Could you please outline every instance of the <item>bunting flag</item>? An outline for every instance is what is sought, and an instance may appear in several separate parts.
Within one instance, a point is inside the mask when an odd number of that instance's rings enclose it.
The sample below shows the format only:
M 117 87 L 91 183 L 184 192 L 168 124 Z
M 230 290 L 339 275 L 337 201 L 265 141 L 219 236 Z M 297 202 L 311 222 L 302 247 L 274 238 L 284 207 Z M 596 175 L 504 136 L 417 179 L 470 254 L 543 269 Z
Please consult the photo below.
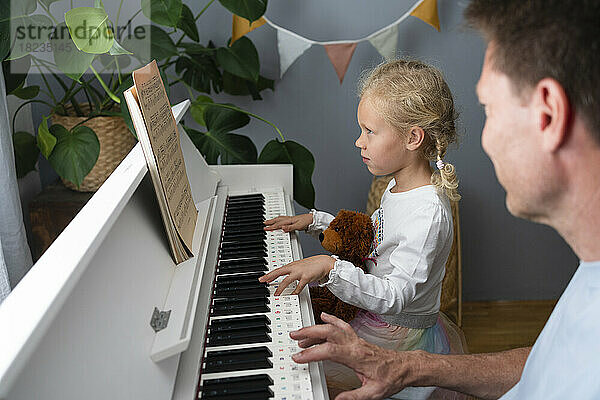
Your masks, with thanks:
M 354 51 L 358 43 L 342 43 L 340 44 L 329 44 L 323 45 L 331 62 L 335 70 L 341 85 Z
M 440 25 L 437 7 L 437 0 L 424 0 L 418 5 L 410 15 L 414 16 L 422 20 L 436 29 L 440 32 Z
M 230 46 L 236 41 L 243 36 L 266 23 L 264 16 L 250 24 L 249 20 L 248 20 L 233 13 L 232 30 L 232 35 L 230 43 Z
M 312 43 L 297 35 L 283 29 L 277 30 L 277 41 L 280 63 L 280 77 L 282 77 L 292 63 L 309 48 L 312 46 Z
M 437 4 L 437 0 L 418 0 L 405 14 L 392 23 L 361 39 L 319 42 L 306 38 L 273 23 L 264 16 L 250 25 L 248 20 L 234 15 L 231 44 L 247 33 L 266 23 L 277 30 L 278 50 L 280 58 L 280 78 L 301 54 L 313 45 L 317 44 L 323 46 L 335 70 L 341 85 L 357 44 L 368 40 L 385 59 L 391 59 L 395 56 L 398 37 L 398 25 L 411 15 L 418 18 L 440 31 L 440 25 Z
M 389 29 L 385 30 L 378 34 L 370 38 L 369 41 L 386 60 L 393 59 L 396 53 L 397 44 L 398 36 L 398 24 Z

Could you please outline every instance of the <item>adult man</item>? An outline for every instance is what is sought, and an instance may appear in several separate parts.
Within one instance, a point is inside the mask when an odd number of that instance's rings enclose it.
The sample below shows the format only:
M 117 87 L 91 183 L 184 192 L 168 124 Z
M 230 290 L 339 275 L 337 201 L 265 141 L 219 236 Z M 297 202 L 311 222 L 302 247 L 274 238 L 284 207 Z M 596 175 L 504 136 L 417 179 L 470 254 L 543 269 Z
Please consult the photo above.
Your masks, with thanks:
M 589 0 L 568 1 L 552 0 L 472 0 L 465 13 L 470 23 L 482 31 L 488 42 L 483 68 L 477 87 L 478 96 L 485 109 L 487 119 L 482 135 L 482 146 L 493 162 L 498 179 L 506 191 L 506 206 L 512 214 L 554 227 L 574 250 L 582 262 L 533 348 L 516 349 L 500 353 L 468 355 L 436 355 L 423 352 L 396 352 L 381 349 L 358 338 L 347 324 L 328 315 L 321 317 L 328 324 L 301 329 L 291 335 L 303 349 L 318 343 L 293 357 L 298 362 L 327 359 L 344 364 L 355 370 L 364 385 L 359 389 L 341 394 L 337 399 L 370 399 L 387 397 L 407 386 L 440 386 L 485 398 L 521 399 L 600 399 L 600 379 L 596 376 L 600 366 L 600 317 L 600 206 L 600 65 L 600 2 Z

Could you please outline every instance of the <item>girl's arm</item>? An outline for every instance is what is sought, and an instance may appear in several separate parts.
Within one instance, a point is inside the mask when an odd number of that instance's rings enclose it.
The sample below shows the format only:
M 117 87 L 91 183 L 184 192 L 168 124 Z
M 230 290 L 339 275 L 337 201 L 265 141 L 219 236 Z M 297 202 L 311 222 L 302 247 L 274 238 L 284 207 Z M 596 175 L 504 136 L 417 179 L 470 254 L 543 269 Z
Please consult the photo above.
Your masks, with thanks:
M 329 279 L 325 284 L 332 293 L 345 302 L 349 303 L 378 314 L 398 314 L 409 304 L 424 295 L 431 295 L 432 291 L 422 289 L 424 285 L 433 285 L 435 281 L 440 284 L 443 278 L 443 266 L 438 265 L 441 261 L 436 259 L 441 250 L 452 237 L 451 224 L 440 205 L 429 205 L 411 213 L 411 220 L 405 220 L 397 230 L 386 228 L 385 235 L 396 235 L 388 240 L 384 238 L 384 246 L 388 247 L 378 259 L 374 269 L 383 268 L 387 272 L 383 277 L 365 273 L 348 261 L 338 260 L 329 274 Z M 433 296 L 431 302 L 437 302 L 437 296 Z M 398 243 L 393 247 L 390 243 Z
M 313 209 L 310 213 L 293 216 L 279 216 L 275 218 L 264 221 L 266 231 L 271 231 L 281 229 L 285 232 L 289 232 L 299 230 L 305 230 L 305 231 L 318 239 L 319 234 L 328 227 L 334 216 L 325 212 L 317 211 Z

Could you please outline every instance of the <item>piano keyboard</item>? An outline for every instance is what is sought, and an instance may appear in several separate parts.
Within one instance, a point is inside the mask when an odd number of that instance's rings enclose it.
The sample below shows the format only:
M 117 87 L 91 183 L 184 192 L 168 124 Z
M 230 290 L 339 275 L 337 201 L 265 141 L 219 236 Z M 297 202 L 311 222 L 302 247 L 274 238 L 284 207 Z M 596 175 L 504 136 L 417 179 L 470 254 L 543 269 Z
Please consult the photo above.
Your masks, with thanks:
M 281 231 L 264 231 L 263 220 L 286 214 L 283 190 L 231 196 L 227 199 L 216 274 L 198 394 L 199 399 L 288 400 L 313 400 L 313 394 L 308 364 L 295 364 L 290 356 L 301 349 L 289 337 L 289 332 L 303 327 L 298 296 L 290 295 L 297 285 L 290 285 L 280 297 L 273 294 L 277 286 L 258 282 L 258 277 L 269 271 L 293 261 L 289 234 Z

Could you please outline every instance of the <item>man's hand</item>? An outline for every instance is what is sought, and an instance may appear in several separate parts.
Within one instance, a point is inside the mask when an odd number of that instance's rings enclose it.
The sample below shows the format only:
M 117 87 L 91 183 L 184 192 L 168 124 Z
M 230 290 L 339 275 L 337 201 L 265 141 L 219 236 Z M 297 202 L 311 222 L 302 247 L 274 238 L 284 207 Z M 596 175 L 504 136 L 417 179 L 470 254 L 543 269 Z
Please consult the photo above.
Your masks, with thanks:
M 321 318 L 326 324 L 307 327 L 290 333 L 291 338 L 297 340 L 299 346 L 306 349 L 292 356 L 294 362 L 303 363 L 314 361 L 328 360 L 342 364 L 354 370 L 362 384 L 361 388 L 339 394 L 335 400 L 382 399 L 398 392 L 411 383 L 408 381 L 410 368 L 419 360 L 420 355 L 426 353 L 419 351 L 397 352 L 385 349 L 369 343 L 358 337 L 350 325 L 331 315 L 322 312 Z
M 280 276 L 284 275 L 288 275 L 280 284 L 274 294 L 276 296 L 280 295 L 286 287 L 295 281 L 300 281 L 292 294 L 299 294 L 308 283 L 319 280 L 328 275 L 335 263 L 335 258 L 325 255 L 317 255 L 290 263 L 282 267 L 278 268 L 259 278 L 259 282 L 271 282 Z
M 313 218 L 312 214 L 302 214 L 295 216 L 279 216 L 275 218 L 268 220 L 264 221 L 266 231 L 271 231 L 281 229 L 285 232 L 289 232 L 297 230 L 304 230 L 313 222 Z

